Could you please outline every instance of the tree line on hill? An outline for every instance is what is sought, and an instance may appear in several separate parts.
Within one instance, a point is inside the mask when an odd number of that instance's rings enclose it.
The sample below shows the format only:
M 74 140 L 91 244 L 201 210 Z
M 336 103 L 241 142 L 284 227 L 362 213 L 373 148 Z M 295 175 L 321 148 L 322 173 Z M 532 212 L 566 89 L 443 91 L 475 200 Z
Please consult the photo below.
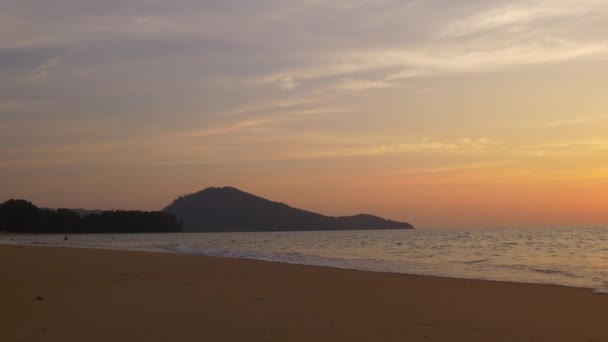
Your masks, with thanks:
M 30 202 L 20 199 L 13 199 L 0 204 L 0 231 L 5 231 L 13 233 L 135 233 L 166 232 L 182 232 L 182 225 L 173 214 L 157 211 L 148 212 L 142 211 L 126 211 L 120 210 L 104 211 L 100 213 L 93 213 L 82 216 L 76 212 L 68 209 L 51 209 L 39 208 Z

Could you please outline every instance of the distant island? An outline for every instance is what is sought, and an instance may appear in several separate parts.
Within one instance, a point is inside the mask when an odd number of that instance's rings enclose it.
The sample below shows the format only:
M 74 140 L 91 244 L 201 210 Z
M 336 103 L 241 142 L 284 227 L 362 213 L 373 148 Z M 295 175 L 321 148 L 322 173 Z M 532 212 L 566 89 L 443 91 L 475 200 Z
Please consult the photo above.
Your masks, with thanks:
M 262 231 L 303 231 L 336 230 L 410 229 L 414 229 L 412 225 L 408 223 L 389 220 L 366 214 L 338 217 L 326 216 L 316 213 L 295 208 L 283 203 L 271 201 L 242 191 L 232 187 L 211 187 L 196 193 L 180 197 L 175 200 L 162 211 L 174 215 L 182 224 L 183 232 L 239 232 Z
M 327 216 L 291 207 L 286 204 L 272 201 L 244 192 L 232 187 L 211 187 L 196 193 L 179 197 L 161 211 L 90 210 L 82 209 L 56 209 L 40 208 L 23 199 L 12 199 L 0 204 L 0 231 L 15 233 L 148 233 L 171 232 L 229 232 L 354 230 L 413 229 L 412 224 L 389 220 L 366 214 L 338 217 Z

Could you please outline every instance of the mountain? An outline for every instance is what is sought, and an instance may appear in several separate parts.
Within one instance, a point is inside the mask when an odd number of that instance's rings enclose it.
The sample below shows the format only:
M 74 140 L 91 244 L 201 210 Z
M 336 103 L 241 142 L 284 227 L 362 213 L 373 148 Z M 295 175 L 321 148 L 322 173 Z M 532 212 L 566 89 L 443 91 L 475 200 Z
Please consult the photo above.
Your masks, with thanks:
M 364 214 L 341 217 L 324 216 L 320 214 L 291 207 L 283 203 L 275 202 L 229 187 L 216 188 L 212 187 L 193 194 L 180 197 L 162 211 L 175 215 L 183 225 L 183 231 L 188 232 L 265 231 L 295 231 L 318 230 L 356 230 L 379 229 L 413 229 L 413 226 L 408 223 L 393 221 L 370 215 Z

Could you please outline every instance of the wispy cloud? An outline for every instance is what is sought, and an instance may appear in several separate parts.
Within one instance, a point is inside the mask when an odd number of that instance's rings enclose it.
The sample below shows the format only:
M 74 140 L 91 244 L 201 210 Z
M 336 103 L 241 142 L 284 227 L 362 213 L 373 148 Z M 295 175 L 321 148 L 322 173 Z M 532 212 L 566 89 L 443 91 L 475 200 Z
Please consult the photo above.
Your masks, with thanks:
M 29 71 L 21 78 L 21 82 L 24 83 L 40 82 L 46 80 L 49 76 L 53 69 L 60 65 L 62 61 L 60 58 L 51 58 L 43 64 L 34 68 L 34 69 Z
M 508 3 L 498 2 L 493 7 L 483 6 L 470 12 L 469 16 L 453 18 L 436 30 L 433 38 L 408 44 L 395 42 L 381 46 L 350 46 L 341 49 L 306 52 L 306 64 L 286 67 L 257 77 L 253 80 L 261 85 L 272 85 L 284 90 L 291 91 L 302 88 L 309 83 L 338 90 L 382 89 L 403 86 L 403 81 L 414 77 L 439 76 L 460 73 L 499 71 L 518 66 L 564 62 L 608 54 L 608 40 L 598 34 L 585 36 L 580 34 L 596 26 L 601 14 L 608 12 L 608 5 L 601 1 L 588 0 L 579 2 L 567 0 L 547 1 L 532 1 L 523 0 Z
M 6 113 L 18 113 L 29 112 L 43 109 L 44 108 L 48 108 L 49 104 L 48 101 L 36 100 L 0 100 L 0 115 Z
M 412 168 L 390 172 L 389 175 L 404 175 L 421 174 L 421 175 L 450 173 L 454 172 L 471 171 L 489 169 L 494 169 L 498 167 L 503 168 L 507 165 L 513 164 L 513 160 L 500 160 L 498 161 L 486 161 L 470 163 L 451 164 L 447 165 L 435 166 L 419 168 Z
M 527 145 L 520 145 L 513 148 L 513 153 L 523 156 L 542 157 L 556 157 L 575 156 L 594 155 L 600 152 L 604 153 L 604 151 L 608 150 L 608 138 L 602 137 L 593 137 L 584 139 L 535 144 Z
M 494 143 L 491 139 L 485 138 L 474 139 L 464 138 L 453 142 L 435 141 L 428 139 L 416 142 L 405 142 L 379 145 L 354 151 L 353 153 L 357 155 L 374 155 L 394 153 L 441 153 L 464 154 L 478 154 L 487 151 Z
M 239 119 L 221 120 L 218 122 L 208 124 L 206 128 L 190 130 L 172 135 L 170 136 L 174 138 L 195 138 L 247 132 L 257 132 L 263 134 L 267 134 L 271 131 L 280 128 L 288 127 L 291 125 L 297 125 L 299 122 L 313 120 L 321 120 L 326 119 L 332 115 L 348 112 L 348 109 L 340 107 L 312 108 L 291 109 L 281 110 L 282 106 L 274 109 L 270 114 L 258 115 L 254 115 L 259 111 L 258 107 L 253 107 L 251 111 L 237 111 L 241 114 L 249 114 L 243 115 L 246 119 Z
M 536 22 L 549 19 L 570 18 L 574 18 L 586 14 L 591 13 L 599 7 L 606 7 L 599 1 L 562 1 L 558 0 L 546 1 L 523 1 L 513 1 L 506 5 L 477 13 L 450 23 L 440 36 L 445 38 L 450 37 L 459 37 L 485 31 L 496 29 L 503 29 L 516 32 L 526 29 Z
M 608 180 L 608 166 L 602 166 L 598 167 L 592 167 L 578 168 L 574 167 L 570 169 L 566 170 L 557 170 L 553 172 L 546 174 L 545 177 L 550 180 L 574 180 L 578 181 L 583 180 Z
M 270 111 L 273 112 L 279 110 L 289 110 L 295 108 L 300 108 L 303 106 L 308 105 L 314 102 L 314 100 L 310 98 L 294 98 L 290 99 L 281 99 L 273 101 L 256 102 L 237 107 L 237 108 L 216 114 L 218 116 L 233 116 L 247 114 L 253 114 L 262 112 L 266 113 Z
M 466 45 L 455 46 L 445 45 L 440 47 L 372 50 L 344 54 L 323 60 L 322 65 L 314 68 L 296 69 L 262 77 L 257 80 L 260 84 L 274 84 L 283 89 L 292 90 L 307 81 L 328 80 L 343 78 L 343 81 L 335 83 L 335 88 L 355 90 L 377 88 L 398 87 L 396 80 L 433 75 L 433 76 L 458 73 L 497 71 L 516 66 L 561 62 L 608 53 L 608 42 L 574 42 L 558 39 L 539 42 L 529 42 L 512 45 L 501 45 L 482 43 L 470 43 Z M 353 75 L 374 71 L 378 74 L 375 78 L 353 81 Z M 290 87 L 285 87 L 283 83 L 286 78 L 290 80 Z
M 391 172 L 384 175 L 388 182 L 395 186 L 416 184 L 435 185 L 471 184 L 473 181 L 477 184 L 485 184 L 498 182 L 515 181 L 520 181 L 530 177 L 534 174 L 534 170 L 528 166 L 522 166 L 511 160 L 490 160 L 468 163 L 435 165 L 423 167 L 412 167 L 403 169 L 395 172 Z
M 352 79 L 351 78 L 338 82 L 334 87 L 334 89 L 348 91 L 353 91 L 353 92 L 370 90 L 379 89 L 390 88 L 395 87 L 395 84 L 387 81 L 379 80 L 379 81 L 360 79 Z
M 551 120 L 551 121 L 532 123 L 526 123 L 518 125 L 518 127 L 529 128 L 550 128 L 568 126 L 577 125 L 588 124 L 596 122 L 608 120 L 608 115 L 604 115 L 602 116 L 586 116 L 569 119 Z

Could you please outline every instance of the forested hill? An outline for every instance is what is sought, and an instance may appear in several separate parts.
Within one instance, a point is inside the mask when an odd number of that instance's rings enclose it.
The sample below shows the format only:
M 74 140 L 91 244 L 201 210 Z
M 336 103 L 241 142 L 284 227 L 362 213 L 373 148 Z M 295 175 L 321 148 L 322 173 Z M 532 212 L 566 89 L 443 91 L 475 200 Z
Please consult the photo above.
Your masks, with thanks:
M 291 207 L 286 204 L 272 201 L 229 187 L 209 188 L 191 195 L 180 197 L 162 211 L 125 211 L 121 210 L 99 211 L 39 208 L 26 200 L 18 199 L 8 200 L 0 205 L 0 231 L 19 233 L 114 233 L 195 232 L 277 231 L 346 230 L 405 229 L 414 229 L 409 223 L 389 220 L 366 214 L 339 217 L 327 216 L 312 212 Z
M 181 197 L 165 208 L 165 212 L 173 214 L 183 223 L 184 231 L 193 232 L 254 231 L 287 231 L 320 230 L 414 229 L 409 223 L 393 221 L 370 215 L 364 214 L 340 217 L 325 216 L 320 214 L 291 207 L 284 203 L 274 202 L 230 187 L 208 188 L 197 193 Z
M 14 199 L 0 204 L 0 231 L 6 231 L 14 233 L 136 233 L 159 232 L 178 232 L 183 230 L 173 214 L 157 211 L 150 212 L 140 211 L 96 211 L 83 216 L 78 212 L 68 209 L 47 209 L 39 208 L 26 200 Z

